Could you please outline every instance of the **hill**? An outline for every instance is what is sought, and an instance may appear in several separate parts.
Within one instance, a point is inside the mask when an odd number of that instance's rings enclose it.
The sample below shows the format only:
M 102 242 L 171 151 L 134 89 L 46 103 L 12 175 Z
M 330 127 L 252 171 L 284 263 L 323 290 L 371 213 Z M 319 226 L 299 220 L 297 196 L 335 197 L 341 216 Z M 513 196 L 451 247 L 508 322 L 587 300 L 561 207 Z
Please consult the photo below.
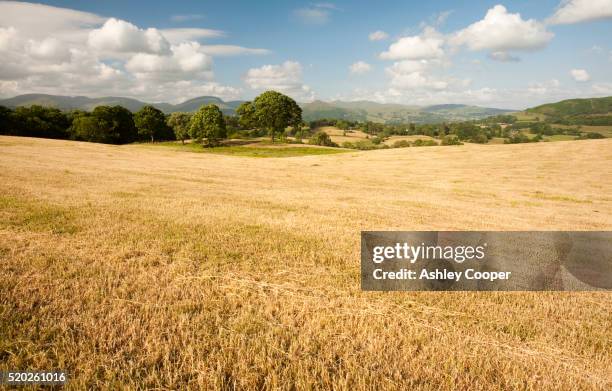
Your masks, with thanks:
M 541 116 L 549 122 L 572 125 L 612 125 L 612 97 L 604 97 L 600 98 L 570 99 L 554 103 L 546 104 L 525 110 L 526 114 Z
M 37 105 L 53 107 L 63 110 L 74 110 L 76 109 L 89 111 L 93 110 L 96 106 L 105 105 L 120 105 L 133 112 L 140 110 L 142 107 L 150 103 L 143 102 L 133 98 L 117 97 L 111 97 L 91 98 L 83 96 L 63 96 L 43 94 L 26 94 L 7 99 L 0 100 L 0 105 L 12 108 L 20 106 L 26 106 Z M 202 105 L 213 103 L 217 105 L 224 113 L 229 115 L 234 114 L 235 110 L 243 101 L 237 101 L 225 102 L 217 97 L 207 96 L 203 96 L 188 100 L 179 104 L 161 103 L 153 103 L 151 104 L 166 113 L 176 112 L 180 111 L 191 112 L 196 110 Z
M 511 111 L 506 110 L 456 104 L 427 106 L 423 107 L 410 105 L 394 104 L 386 104 L 368 101 L 356 101 L 352 102 L 338 101 L 326 102 L 317 100 L 312 102 L 299 104 L 303 110 L 303 117 L 305 121 L 327 118 L 342 119 L 354 121 L 370 121 L 382 123 L 398 123 L 402 122 L 433 123 L 478 119 Z M 77 109 L 90 111 L 98 105 L 121 105 L 132 111 L 137 111 L 148 103 L 131 98 L 119 97 L 111 97 L 91 98 L 83 96 L 63 96 L 43 94 L 26 94 L 7 99 L 0 100 L 0 105 L 10 107 L 38 105 L 54 107 L 64 110 L 73 110 Z M 219 106 L 225 115 L 234 115 L 236 108 L 244 101 L 225 101 L 215 96 L 204 96 L 194 98 L 178 104 L 164 103 L 152 103 L 152 105 L 167 113 L 180 111 L 191 112 L 196 110 L 202 105 L 213 103 Z
M 457 104 L 449 104 L 419 107 L 421 106 L 394 104 L 385 104 L 368 101 L 360 101 L 350 102 L 338 101 L 326 102 L 317 101 L 310 103 L 302 104 L 304 119 L 308 121 L 323 118 L 332 118 L 359 121 L 367 120 L 382 123 L 403 123 L 407 122 L 422 123 L 433 123 L 468 120 L 485 118 L 490 116 L 512 112 L 512 110 L 507 110 Z

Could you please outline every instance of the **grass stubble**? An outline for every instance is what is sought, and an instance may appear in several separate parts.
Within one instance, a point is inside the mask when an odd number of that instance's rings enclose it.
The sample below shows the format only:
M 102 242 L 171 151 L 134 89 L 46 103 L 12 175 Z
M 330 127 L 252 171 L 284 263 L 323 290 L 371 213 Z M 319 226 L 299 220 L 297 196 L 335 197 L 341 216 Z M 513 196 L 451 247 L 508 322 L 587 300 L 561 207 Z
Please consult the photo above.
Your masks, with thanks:
M 612 386 L 611 297 L 610 293 L 534 292 L 422 292 L 361 293 L 359 285 L 359 234 L 361 230 L 555 230 L 610 230 L 612 226 L 612 141 L 606 140 L 520 145 L 439 147 L 346 153 L 337 155 L 260 159 L 128 146 L 112 146 L 60 141 L 0 137 L 0 369 L 65 369 L 71 374 L 67 389 L 409 389 L 608 389 Z

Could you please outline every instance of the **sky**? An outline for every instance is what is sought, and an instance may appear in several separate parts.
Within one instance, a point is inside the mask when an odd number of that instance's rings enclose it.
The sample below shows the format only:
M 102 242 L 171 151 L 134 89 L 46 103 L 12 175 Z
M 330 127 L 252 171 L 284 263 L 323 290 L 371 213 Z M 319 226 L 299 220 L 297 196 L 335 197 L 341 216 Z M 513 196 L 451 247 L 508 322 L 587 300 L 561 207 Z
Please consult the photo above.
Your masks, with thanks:
M 225 100 L 249 99 L 270 88 L 285 93 L 300 102 L 317 100 L 370 101 L 416 105 L 455 103 L 514 109 L 570 98 L 612 96 L 612 0 L 420 1 L 336 1 L 332 2 L 282 1 L 106 1 L 101 2 L 79 1 L 46 1 L 42 3 L 0 1 L 0 98 L 29 93 L 91 96 L 127 96 L 150 102 L 179 102 L 202 95 L 217 96 Z

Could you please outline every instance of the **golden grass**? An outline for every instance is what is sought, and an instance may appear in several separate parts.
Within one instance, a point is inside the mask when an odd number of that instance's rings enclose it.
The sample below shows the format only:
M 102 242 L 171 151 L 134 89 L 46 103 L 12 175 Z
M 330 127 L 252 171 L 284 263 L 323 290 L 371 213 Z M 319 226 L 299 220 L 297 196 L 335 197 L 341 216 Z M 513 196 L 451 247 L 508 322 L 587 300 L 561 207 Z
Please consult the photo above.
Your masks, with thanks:
M 452 147 L 406 148 L 330 155 L 262 159 L 60 141 L 0 137 L 0 370 L 66 368 L 71 377 L 68 389 L 130 388 L 317 389 L 608 389 L 612 386 L 611 297 L 610 293 L 451 293 L 361 292 L 359 286 L 359 230 L 391 229 L 404 230 L 524 230 L 539 229 L 610 230 L 612 226 L 612 140 L 491 146 L 467 145 Z M 533 194 L 554 195 L 554 200 L 538 197 Z

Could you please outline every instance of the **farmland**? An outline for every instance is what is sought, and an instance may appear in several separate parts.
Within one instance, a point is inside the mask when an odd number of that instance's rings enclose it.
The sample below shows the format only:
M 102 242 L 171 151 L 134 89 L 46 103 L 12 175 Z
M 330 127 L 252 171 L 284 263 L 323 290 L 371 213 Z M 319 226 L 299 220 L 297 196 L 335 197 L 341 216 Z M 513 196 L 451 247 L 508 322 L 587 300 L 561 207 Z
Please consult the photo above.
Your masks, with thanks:
M 612 297 L 606 293 L 443 293 L 361 292 L 359 286 L 359 231 L 364 230 L 612 230 L 612 143 L 609 139 L 511 145 L 465 145 L 450 147 L 409 148 L 263 159 L 215 153 L 187 153 L 178 146 L 112 145 L 1 136 L 0 141 L 0 335 L 0 368 L 65 368 L 70 374 L 69 389 L 114 387 L 178 389 L 188 387 L 239 389 L 283 388 L 370 389 L 390 388 L 451 389 L 609 389 L 612 385 L 611 317 Z

